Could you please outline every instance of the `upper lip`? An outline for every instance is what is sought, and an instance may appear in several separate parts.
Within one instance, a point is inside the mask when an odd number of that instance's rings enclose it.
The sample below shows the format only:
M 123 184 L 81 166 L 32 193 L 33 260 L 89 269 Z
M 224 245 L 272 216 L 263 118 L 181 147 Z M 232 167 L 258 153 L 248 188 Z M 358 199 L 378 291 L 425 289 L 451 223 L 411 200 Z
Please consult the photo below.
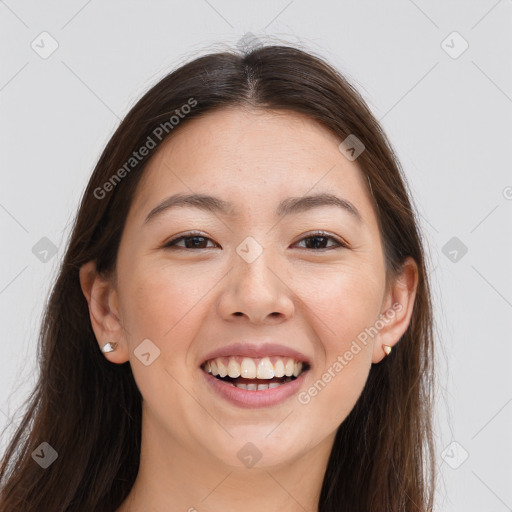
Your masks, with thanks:
M 207 354 L 203 359 L 201 365 L 205 363 L 206 361 L 220 357 L 239 356 L 243 357 L 258 358 L 277 356 L 286 356 L 301 362 L 309 364 L 309 359 L 298 350 L 283 345 L 272 343 L 259 344 L 247 342 L 238 342 L 217 349 Z

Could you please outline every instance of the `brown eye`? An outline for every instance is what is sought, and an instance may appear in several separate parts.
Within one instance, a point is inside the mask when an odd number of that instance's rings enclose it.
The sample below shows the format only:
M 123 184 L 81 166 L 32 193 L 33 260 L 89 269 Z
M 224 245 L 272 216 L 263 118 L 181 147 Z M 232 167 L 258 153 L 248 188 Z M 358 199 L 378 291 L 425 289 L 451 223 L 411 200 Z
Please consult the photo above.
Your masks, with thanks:
M 319 250 L 329 250 L 342 247 L 347 248 L 347 245 L 342 242 L 336 238 L 329 234 L 324 232 L 315 232 L 306 237 L 302 238 L 300 242 L 306 241 L 306 249 Z M 334 241 L 335 245 L 330 247 L 325 247 L 325 244 L 330 240 Z
M 191 235 L 183 235 L 176 238 L 168 242 L 163 246 L 166 248 L 173 248 L 175 247 L 185 249 L 207 249 L 207 242 L 212 240 L 199 234 L 193 234 Z M 182 239 L 185 245 L 177 245 Z

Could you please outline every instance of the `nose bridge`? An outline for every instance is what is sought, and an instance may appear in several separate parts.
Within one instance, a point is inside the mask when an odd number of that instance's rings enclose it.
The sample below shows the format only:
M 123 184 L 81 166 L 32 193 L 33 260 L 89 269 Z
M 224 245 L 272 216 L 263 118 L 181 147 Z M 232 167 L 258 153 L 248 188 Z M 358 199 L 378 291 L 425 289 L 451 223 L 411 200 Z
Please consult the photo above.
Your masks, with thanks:
M 243 282 L 245 286 L 250 286 L 256 291 L 261 292 L 274 293 L 273 289 L 275 276 L 271 269 L 277 266 L 277 260 L 273 251 L 272 247 L 268 245 L 265 248 L 254 236 L 248 236 L 237 246 L 234 257 L 234 264 L 238 282 Z M 252 290 L 245 290 L 250 292 Z
M 280 266 L 278 256 L 271 247 L 265 247 L 257 241 L 255 237 L 247 236 L 236 248 L 232 260 L 232 275 L 221 302 L 222 314 L 226 317 L 236 314 L 243 313 L 254 321 L 263 319 L 270 315 L 278 313 L 288 316 L 292 312 L 293 305 L 288 288 L 280 277 Z

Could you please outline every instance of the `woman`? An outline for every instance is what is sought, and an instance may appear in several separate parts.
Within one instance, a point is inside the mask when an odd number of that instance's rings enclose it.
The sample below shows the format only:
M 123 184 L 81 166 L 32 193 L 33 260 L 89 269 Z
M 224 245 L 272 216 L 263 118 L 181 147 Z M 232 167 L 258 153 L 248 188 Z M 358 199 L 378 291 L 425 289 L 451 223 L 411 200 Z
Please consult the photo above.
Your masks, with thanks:
M 40 378 L 25 416 L 7 450 L 0 472 L 2 487 L 0 510 L 12 512 L 221 510 L 432 511 L 434 475 L 431 406 L 432 402 L 433 358 L 431 298 L 420 234 L 400 166 L 383 132 L 358 93 L 341 74 L 313 54 L 286 46 L 265 46 L 244 55 L 227 52 L 202 56 L 169 74 L 147 92 L 130 111 L 105 148 L 85 191 L 60 272 L 46 310 L 41 335 Z

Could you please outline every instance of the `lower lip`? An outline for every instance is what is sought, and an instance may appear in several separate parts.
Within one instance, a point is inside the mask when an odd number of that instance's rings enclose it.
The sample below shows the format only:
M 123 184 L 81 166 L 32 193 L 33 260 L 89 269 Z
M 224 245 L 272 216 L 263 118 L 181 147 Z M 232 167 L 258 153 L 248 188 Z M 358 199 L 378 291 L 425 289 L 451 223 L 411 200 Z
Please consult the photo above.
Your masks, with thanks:
M 262 390 L 244 390 L 223 381 L 200 369 L 207 382 L 216 393 L 229 402 L 236 406 L 244 408 L 260 408 L 273 406 L 281 403 L 293 395 L 297 393 L 304 381 L 305 375 L 308 373 L 309 369 L 301 373 L 301 375 L 292 381 L 274 388 Z

